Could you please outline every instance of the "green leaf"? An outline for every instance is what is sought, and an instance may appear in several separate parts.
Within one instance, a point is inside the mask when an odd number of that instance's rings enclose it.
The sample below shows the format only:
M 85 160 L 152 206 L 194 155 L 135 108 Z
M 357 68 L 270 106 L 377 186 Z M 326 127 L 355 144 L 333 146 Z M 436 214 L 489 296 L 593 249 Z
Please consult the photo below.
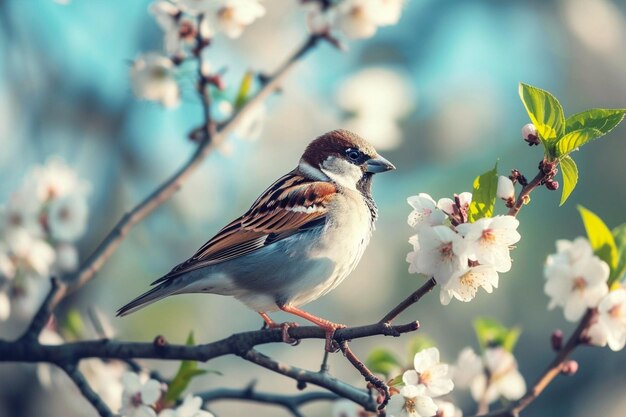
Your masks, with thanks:
M 601 219 L 595 214 L 582 206 L 578 206 L 590 243 L 596 255 L 608 264 L 612 274 L 618 268 L 618 250 L 612 233 Z
M 425 349 L 430 347 L 434 347 L 435 345 L 434 341 L 428 337 L 423 335 L 419 335 L 414 337 L 409 341 L 408 346 L 408 363 L 413 363 L 413 361 L 415 354 Z
M 569 156 L 565 155 L 560 158 L 560 164 L 563 181 L 562 194 L 560 202 L 560 206 L 564 204 L 574 189 L 577 183 L 578 179 L 578 170 L 576 165 L 573 159 Z
M 622 121 L 626 113 L 626 109 L 590 109 L 571 116 L 565 121 L 565 133 L 567 133 L 583 129 L 595 129 L 602 133 L 600 136 L 607 134 L 609 132 Z
M 81 339 L 84 335 L 85 325 L 81 316 L 80 312 L 76 309 L 71 309 L 67 314 L 64 321 L 62 328 L 68 335 L 75 339 Z
M 555 141 L 563 135 L 565 127 L 565 121 L 562 107 L 559 102 L 553 95 L 546 91 L 520 82 L 519 87 L 519 94 L 522 101 L 533 124 L 535 125 L 546 150 L 551 156 L 551 142 Z
M 181 363 L 175 376 L 169 385 L 167 393 L 165 395 L 165 404 L 173 404 L 178 400 L 193 378 L 199 375 L 205 374 L 209 371 L 205 370 L 199 369 L 196 361 L 188 360 L 181 361 Z M 189 346 L 195 345 L 193 334 L 191 331 L 185 343 Z
M 625 223 L 617 227 L 612 230 L 612 234 L 618 251 L 618 258 L 617 267 L 613 270 L 609 279 L 609 284 L 621 280 L 626 272 L 626 223 Z
M 382 374 L 387 378 L 393 373 L 399 371 L 402 367 L 400 362 L 392 352 L 384 348 L 377 348 L 370 353 L 365 362 L 366 365 L 372 372 Z
M 564 135 L 556 144 L 556 148 L 557 156 L 566 155 L 575 150 L 586 143 L 603 135 L 603 134 L 600 130 L 593 128 L 584 128 L 586 129 L 575 130 Z
M 485 317 L 481 317 L 474 320 L 474 328 L 480 346 L 483 351 L 490 347 L 499 346 L 510 352 L 512 351 L 522 331 L 517 327 L 509 329 L 497 321 L 493 319 Z
M 236 110 L 240 110 L 247 101 L 250 95 L 254 78 L 253 72 L 247 71 L 244 75 L 241 81 L 234 105 Z
M 484 173 L 476 178 L 473 183 L 472 200 L 469 207 L 469 221 L 473 222 L 481 218 L 490 217 L 493 215 L 496 199 L 498 175 L 497 174 L 497 162 L 493 169 Z

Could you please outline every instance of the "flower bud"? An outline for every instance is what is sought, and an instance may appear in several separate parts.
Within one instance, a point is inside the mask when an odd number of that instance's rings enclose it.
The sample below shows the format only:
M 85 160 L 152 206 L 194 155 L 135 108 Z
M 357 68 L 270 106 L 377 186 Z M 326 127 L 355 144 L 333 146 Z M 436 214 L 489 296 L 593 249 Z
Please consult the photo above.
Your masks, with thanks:
M 559 186 L 559 183 L 556 181 L 554 180 L 550 180 L 545 183 L 547 189 L 553 191 L 558 190 Z
M 563 341 L 564 336 L 562 331 L 559 329 L 555 329 L 551 335 L 551 341 L 552 349 L 557 352 L 561 350 L 562 349 Z
M 536 127 L 531 123 L 524 125 L 521 130 L 523 139 L 531 146 L 535 145 L 539 145 L 540 142 L 539 139 L 538 133 Z
M 498 179 L 497 188 L 497 197 L 501 199 L 507 201 L 515 198 L 515 194 L 514 185 L 512 181 L 508 177 L 504 176 L 500 176 Z
M 578 370 L 579 366 L 578 364 L 579 363 L 574 360 L 570 360 L 562 364 L 561 373 L 565 375 L 570 376 L 574 375 Z

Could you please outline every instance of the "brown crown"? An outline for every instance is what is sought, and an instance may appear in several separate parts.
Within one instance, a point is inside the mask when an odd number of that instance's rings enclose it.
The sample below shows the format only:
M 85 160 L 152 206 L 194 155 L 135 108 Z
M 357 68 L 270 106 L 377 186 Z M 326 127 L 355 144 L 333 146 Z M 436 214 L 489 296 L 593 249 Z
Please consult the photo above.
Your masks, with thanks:
M 312 141 L 307 147 L 301 159 L 302 160 L 315 167 L 319 166 L 324 160 L 330 156 L 336 156 L 345 157 L 345 150 L 348 148 L 354 148 L 359 150 L 370 157 L 376 157 L 377 153 L 373 146 L 356 134 L 346 130 L 338 129 L 324 134 Z

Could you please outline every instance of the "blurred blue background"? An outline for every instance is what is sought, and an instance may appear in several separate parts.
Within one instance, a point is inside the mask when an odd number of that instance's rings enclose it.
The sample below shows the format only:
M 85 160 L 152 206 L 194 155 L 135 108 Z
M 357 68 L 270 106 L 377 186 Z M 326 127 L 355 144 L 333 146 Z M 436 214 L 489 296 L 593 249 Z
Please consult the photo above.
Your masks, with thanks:
M 376 232 L 360 267 L 334 292 L 308 306 L 308 311 L 348 325 L 372 323 L 423 282 L 420 277 L 406 273 L 408 196 L 426 191 L 436 199 L 469 190 L 474 176 L 492 167 L 496 159 L 502 175 L 514 167 L 533 177 L 542 151 L 528 146 L 520 139 L 520 127 L 529 121 L 517 94 L 517 83 L 521 81 L 552 91 L 561 101 L 568 115 L 591 107 L 626 108 L 626 3 L 612 0 L 511 1 L 479 0 L 409 0 L 399 25 L 380 29 L 374 38 L 350 42 L 347 54 L 324 44 L 302 61 L 284 84 L 283 92 L 269 99 L 264 129 L 256 142 L 233 138 L 226 149 L 210 156 L 177 195 L 133 231 L 95 280 L 70 301 L 79 308 L 96 305 L 111 318 L 117 308 L 147 288 L 149 283 L 194 252 L 223 225 L 242 212 L 271 181 L 293 168 L 308 141 L 321 133 L 351 123 L 352 110 L 341 106 L 342 87 L 350 78 L 371 67 L 383 67 L 397 73 L 404 84 L 402 99 L 409 107 L 396 122 L 402 136 L 392 144 L 378 139 L 378 148 L 399 169 L 376 179 L 373 192 L 381 213 Z M 92 184 L 89 230 L 79 246 L 82 257 L 88 255 L 119 217 L 179 167 L 195 149 L 185 134 L 201 123 L 201 106 L 193 90 L 193 78 L 183 79 L 183 104 L 173 112 L 133 97 L 128 78 L 129 62 L 142 52 L 161 49 L 162 35 L 143 0 L 75 0 L 64 6 L 49 0 L 0 0 L 0 200 L 5 200 L 31 166 L 58 154 Z M 441 306 L 436 295 L 427 298 L 401 316 L 401 321 L 420 319 L 422 330 L 436 340 L 444 360 L 452 363 L 463 346 L 476 346 L 470 319 L 481 314 L 497 317 L 506 325 L 520 325 L 524 330 L 515 352 L 526 380 L 531 384 L 551 358 L 549 335 L 553 329 L 572 330 L 559 311 L 548 312 L 541 266 L 558 238 L 572 238 L 585 234 L 575 207 L 579 203 L 597 212 L 611 228 L 625 221 L 626 131 L 624 124 L 574 157 L 581 173 L 579 185 L 566 205 L 558 209 L 559 194 L 540 188 L 520 215 L 522 239 L 514 253 L 514 269 L 501 277 L 500 287 L 492 296 L 481 292 L 474 302 Z M 182 342 L 191 329 L 202 343 L 261 326 L 258 316 L 234 300 L 217 296 L 190 295 L 171 298 L 123 319 L 111 319 L 120 339 L 146 341 L 161 333 L 170 341 Z M 239 40 L 218 39 L 207 54 L 214 68 L 228 68 L 225 76 L 232 94 L 245 70 L 271 71 L 306 38 L 305 13 L 295 0 L 266 0 L 267 15 L 250 26 Z M 574 378 L 560 377 L 528 411 L 528 415 L 623 416 L 626 356 L 603 349 L 583 349 L 575 354 L 582 367 Z M 0 367 L 0 415 L 67 415 L 67 400 L 32 384 L 32 367 Z M 224 374 L 203 376 L 194 382 L 193 388 L 240 387 L 257 378 L 259 389 L 296 393 L 296 383 L 228 356 L 205 365 Z M 296 365 L 316 369 L 322 357 L 322 341 L 305 341 L 297 348 L 281 345 L 263 346 L 261 350 Z M 286 416 L 284 410 L 222 401 L 213 406 L 218 415 Z M 407 339 L 375 338 L 352 343 L 356 353 L 365 356 L 373 347 L 383 345 L 402 353 Z M 338 354 L 331 357 L 331 371 L 349 382 L 360 383 L 359 374 Z M 308 416 L 328 416 L 329 405 L 319 404 L 303 409 Z M 454 395 L 468 415 L 476 410 L 465 392 Z M 385 92 L 384 85 L 366 84 L 360 87 L 374 99 Z M 148 364 L 171 374 L 177 365 L 157 362 Z M 86 404 L 77 413 L 96 415 Z

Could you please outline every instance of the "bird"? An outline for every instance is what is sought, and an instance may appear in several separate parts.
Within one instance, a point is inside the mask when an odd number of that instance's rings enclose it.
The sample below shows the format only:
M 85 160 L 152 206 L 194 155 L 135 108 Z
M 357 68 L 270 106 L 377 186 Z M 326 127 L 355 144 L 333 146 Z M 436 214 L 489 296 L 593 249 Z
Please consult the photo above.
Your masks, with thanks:
M 224 227 L 189 258 L 152 283 L 153 288 L 118 309 L 117 316 L 124 316 L 171 295 L 190 293 L 210 293 L 234 297 L 259 314 L 265 322 L 264 327 L 283 329 L 283 341 L 296 343 L 288 335 L 288 328 L 296 323 L 275 323 L 267 313 L 281 310 L 309 321 L 325 330 L 327 351 L 333 351 L 333 338 L 336 330 L 345 326 L 311 314 L 299 308 L 336 288 L 354 269 L 360 260 L 373 232 L 378 210 L 371 193 L 372 179 L 375 174 L 396 169 L 393 164 L 378 154 L 372 145 L 356 134 L 346 130 L 333 130 L 314 139 L 306 148 L 296 168 L 277 180 L 259 196 L 245 213 Z

